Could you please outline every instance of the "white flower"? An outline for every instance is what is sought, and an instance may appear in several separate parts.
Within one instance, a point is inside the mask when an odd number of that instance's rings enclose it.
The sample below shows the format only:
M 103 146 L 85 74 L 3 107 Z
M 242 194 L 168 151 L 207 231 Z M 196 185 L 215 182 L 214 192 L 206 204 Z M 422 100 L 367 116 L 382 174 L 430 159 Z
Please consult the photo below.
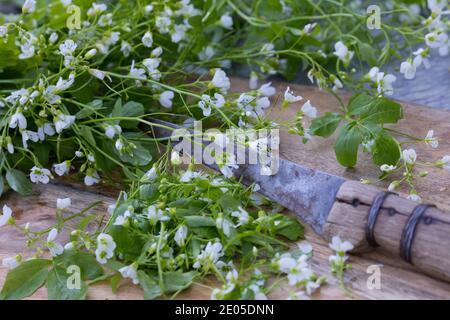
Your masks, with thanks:
M 47 184 L 49 181 L 51 176 L 51 172 L 47 169 L 43 168 L 39 168 L 35 166 L 31 169 L 30 178 L 30 180 L 34 183 L 38 183 Z
M 145 72 L 145 70 L 141 68 L 135 68 L 135 62 L 133 59 L 130 69 L 129 75 L 134 78 L 141 79 L 143 80 L 146 79 Z
M 284 94 L 284 100 L 289 103 L 293 103 L 299 101 L 303 99 L 301 96 L 295 96 L 293 92 L 294 91 L 291 91 L 289 86 L 288 86 Z
M 238 207 L 238 211 L 234 211 L 230 214 L 234 217 L 238 218 L 238 225 L 237 223 L 236 227 L 247 224 L 249 221 L 249 217 L 250 219 L 248 212 L 243 209 L 242 207 Z
M 218 68 L 215 71 L 213 78 L 211 81 L 211 83 L 215 88 L 219 88 L 221 91 L 226 92 L 230 89 L 230 84 L 231 86 L 230 80 L 224 71 Z
M 216 99 L 212 99 L 209 95 L 202 95 L 202 100 L 199 101 L 198 105 L 203 111 L 203 115 L 208 117 L 211 113 L 211 107 L 220 108 L 225 104 L 225 98 L 220 94 L 215 92 L 214 97 Z
M 3 266 L 8 268 L 11 270 L 19 266 L 22 260 L 22 256 L 19 254 L 13 257 L 7 257 L 2 260 L 2 264 Z
M 188 233 L 188 229 L 185 225 L 181 225 L 177 230 L 174 236 L 174 239 L 177 244 L 179 247 L 183 247 Z
M 86 174 L 84 181 L 85 185 L 90 186 L 94 185 L 95 184 L 100 182 L 100 178 L 98 174 L 94 169 L 91 173 Z
M 305 115 L 311 118 L 316 118 L 317 116 L 317 110 L 310 102 L 310 100 L 309 100 L 302 106 L 301 110 Z
M 90 74 L 98 79 L 103 81 L 105 78 L 106 76 L 111 82 L 111 78 L 108 76 L 107 76 L 105 72 L 97 69 L 90 69 L 88 70 L 89 74 Z
M 441 31 L 434 31 L 425 35 L 425 41 L 427 45 L 431 48 L 439 48 L 445 45 L 446 41 L 448 40 L 448 36 L 445 32 Z
M 181 159 L 179 153 L 176 151 L 172 151 L 171 154 L 171 161 L 172 165 L 175 165 L 176 166 L 181 164 Z
M 275 94 L 276 93 L 276 89 L 272 86 L 271 87 L 271 82 L 269 82 L 267 83 L 262 85 L 257 91 L 259 95 L 263 95 L 264 96 L 269 97 Z
M 142 42 L 144 46 L 150 48 L 153 44 L 153 40 L 152 33 L 149 31 L 147 31 L 142 38 Z
M 71 115 L 66 115 L 62 113 L 61 113 L 56 117 L 55 116 L 54 121 L 55 129 L 58 134 L 62 132 L 65 129 L 69 128 L 75 121 L 76 117 Z
M 72 0 L 60 0 L 63 5 L 64 6 L 66 7 L 70 5 L 71 3 L 72 5 Z
M 290 254 L 283 254 L 282 256 L 276 259 L 275 258 L 274 264 L 275 268 L 276 268 L 282 272 L 287 273 L 288 273 L 296 266 L 297 262 Z
M 15 111 L 17 112 L 13 114 L 10 121 L 9 126 L 11 128 L 16 128 L 17 126 L 21 129 L 26 129 L 27 127 L 27 121 L 23 114 L 21 112 Z
M 174 25 L 174 30 L 171 34 L 171 39 L 173 43 L 177 43 L 184 39 L 186 36 L 186 34 L 187 26 L 183 25 L 184 24 L 180 24 L 178 25 Z
M 373 81 L 377 84 L 377 89 L 378 93 L 382 94 L 391 95 L 394 93 L 392 83 L 396 81 L 396 77 L 395 76 L 390 74 L 386 74 L 383 72 L 379 72 L 377 67 L 375 67 L 370 70 L 369 75 Z
M 90 59 L 96 55 L 97 53 L 97 49 L 93 48 L 94 49 L 91 49 L 86 53 L 84 57 L 86 58 L 84 59 Z
M 412 200 L 410 201 L 418 202 L 418 203 L 422 202 L 422 200 L 420 196 L 414 193 L 410 193 L 412 194 L 408 195 L 407 199 Z
M 118 270 L 121 274 L 123 278 L 128 278 L 132 279 L 133 284 L 137 285 L 139 282 L 137 274 L 137 264 L 135 263 L 131 264 L 131 265 L 123 267 Z
M 5 25 L 0 25 L 0 38 L 2 38 L 6 36 L 8 32 L 8 27 Z
M 450 156 L 448 155 L 444 156 L 441 160 L 439 160 L 441 166 L 446 170 L 450 171 Z
M 92 5 L 92 7 L 88 9 L 87 14 L 89 16 L 97 15 L 105 11 L 106 11 L 107 7 L 105 4 L 98 4 L 94 2 Z
M 172 22 L 172 20 L 168 17 L 163 15 L 157 17 L 155 23 L 156 28 L 158 29 L 159 33 L 164 34 L 168 33 L 170 31 L 169 27 L 171 26 Z
M 254 72 L 252 72 L 249 79 L 249 88 L 253 90 L 257 88 L 258 84 L 258 77 L 256 73 Z
M 402 151 L 402 157 L 406 163 L 410 164 L 414 164 L 416 162 L 417 156 L 416 151 L 413 149 L 407 149 Z
M 162 106 L 169 109 L 172 108 L 172 100 L 174 97 L 174 92 L 169 90 L 161 93 L 159 97 L 159 101 Z
M 70 161 L 66 160 L 68 161 L 64 161 L 61 163 L 52 165 L 55 172 L 58 176 L 62 176 L 69 172 L 70 170 Z
M 77 47 L 77 45 L 73 40 L 69 39 L 67 39 L 61 44 L 60 44 L 59 48 L 60 54 L 64 56 L 65 57 L 69 56 L 73 56 L 73 54 Z
M 35 55 L 35 46 L 29 43 L 25 43 L 20 46 L 21 50 L 21 52 L 18 57 L 21 60 L 23 60 L 31 58 Z
M 143 60 L 143 64 L 147 69 L 148 73 L 152 73 L 159 67 L 161 60 L 161 59 L 156 57 L 154 58 L 148 58 Z
M 113 239 L 110 235 L 101 232 L 97 238 L 97 247 L 95 252 L 96 254 L 96 258 L 99 263 L 104 264 L 106 263 L 108 259 L 112 258 L 114 251 L 116 247 L 116 244 Z
M 58 39 L 59 36 L 58 35 L 56 32 L 54 32 L 50 35 L 49 39 L 49 43 L 52 44 L 54 44 Z
M 194 263 L 193 266 L 196 270 L 202 267 L 207 268 L 212 264 L 217 264 L 220 258 L 223 254 L 222 250 L 223 246 L 220 242 L 211 243 L 213 242 L 208 242 L 208 243 L 204 249 L 200 252 L 196 258 Z
M 118 216 L 113 224 L 117 226 L 122 226 L 127 223 L 129 217 L 131 217 L 131 213 L 130 210 L 126 210 L 123 214 Z
M 146 14 L 147 15 L 152 12 L 154 8 L 153 5 L 149 4 L 151 5 L 146 5 L 144 9 L 144 10 Z
M 340 41 L 338 41 L 334 46 L 335 50 L 334 55 L 338 57 L 340 60 L 344 62 L 344 64 L 348 64 L 349 62 L 352 58 L 354 54 L 354 52 L 348 50 L 347 46 L 345 46 L 345 44 Z
M 388 187 L 388 191 L 392 191 L 391 192 L 395 190 L 400 184 L 400 182 L 396 180 L 392 182 L 391 182 L 389 186 Z
M 159 221 L 164 222 L 170 220 L 170 217 L 162 210 L 158 208 L 154 205 L 152 205 L 147 208 L 147 217 L 153 225 L 157 223 Z
M 62 245 L 54 241 L 58 235 L 58 232 L 56 228 L 52 228 L 48 235 L 47 242 L 46 244 L 50 252 L 53 257 L 57 256 L 63 253 L 64 249 Z
M 190 170 L 188 170 L 181 176 L 180 181 L 181 182 L 188 182 L 194 179 L 199 178 L 203 178 L 203 176 L 202 174 L 198 172 L 194 172 Z
M 312 246 L 309 242 L 305 241 L 301 241 L 298 245 L 298 247 L 302 253 L 306 255 L 311 253 L 313 251 L 313 247 Z
M 233 224 L 227 219 L 222 217 L 222 215 L 218 215 L 220 216 L 216 219 L 216 227 L 221 230 L 222 230 L 225 235 L 225 236 L 229 237 L 231 235 L 232 227 L 233 229 Z
M 331 249 L 339 253 L 345 253 L 352 250 L 355 247 L 348 241 L 342 241 L 340 237 L 339 236 L 335 236 L 332 238 L 332 242 L 329 245 L 330 249 Z
M 429 50 L 427 49 L 419 48 L 419 49 L 413 52 L 413 53 L 415 56 L 413 62 L 413 64 L 417 67 L 419 67 L 422 63 L 426 69 L 429 69 L 431 66 L 428 56 Z
M 122 132 L 122 128 L 118 125 L 108 125 L 105 129 L 105 136 L 110 139 L 113 139 L 117 134 L 121 134 Z
M 228 12 L 224 14 L 223 14 L 220 19 L 222 26 L 227 29 L 232 29 L 233 24 L 233 20 L 231 16 L 230 16 Z
M 404 74 L 405 79 L 412 79 L 415 77 L 416 71 L 416 67 L 411 61 L 407 60 L 407 61 L 402 62 L 400 68 L 400 73 L 403 74 Z
M 24 14 L 29 13 L 31 13 L 35 11 L 36 1 L 34 0 L 25 0 L 25 2 L 22 7 L 22 11 Z
M 2 214 L 0 217 L 0 227 L 5 225 L 9 223 L 12 218 L 12 212 L 11 208 L 6 205 L 4 205 L 2 210 Z
M 121 44 L 121 48 L 120 50 L 123 54 L 125 58 L 129 57 L 130 54 L 132 50 L 132 48 L 131 44 L 125 41 L 122 41 Z
M 425 138 L 425 143 L 431 146 L 431 147 L 435 149 L 438 148 L 439 143 L 437 139 L 438 138 L 433 137 L 434 133 L 434 131 L 433 130 L 429 130 Z
M 384 164 L 380 166 L 380 170 L 384 172 L 390 172 L 396 169 L 396 166 L 392 165 Z
M 71 204 L 71 200 L 70 198 L 66 198 L 60 199 L 59 197 L 57 200 L 57 209 L 62 210 L 68 208 Z

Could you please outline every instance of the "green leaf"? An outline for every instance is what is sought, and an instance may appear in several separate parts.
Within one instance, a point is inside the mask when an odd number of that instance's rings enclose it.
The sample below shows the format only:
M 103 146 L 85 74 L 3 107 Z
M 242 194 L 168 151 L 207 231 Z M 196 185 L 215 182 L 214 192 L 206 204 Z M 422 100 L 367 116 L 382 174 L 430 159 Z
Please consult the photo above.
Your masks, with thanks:
M 325 138 L 331 136 L 337 128 L 341 120 L 341 116 L 337 113 L 326 112 L 324 116 L 314 119 L 311 124 L 310 129 L 310 133 L 313 135 L 320 136 Z
M 190 286 L 192 282 L 196 275 L 196 273 L 194 272 L 184 272 L 186 273 L 178 272 L 165 272 L 164 275 L 164 280 L 165 288 L 167 293 L 180 291 Z
M 8 169 L 5 176 L 8 183 L 11 188 L 22 195 L 27 195 L 31 194 L 32 190 L 32 185 L 25 174 L 23 172 L 16 169 Z
M 375 55 L 376 50 L 370 45 L 362 41 L 359 41 L 358 43 L 359 51 L 362 60 L 366 62 L 370 65 L 375 65 L 377 60 L 377 59 Z
M 138 142 L 132 142 L 135 144 L 136 148 L 132 150 L 132 156 L 127 153 L 120 155 L 120 157 L 123 162 L 127 162 L 130 163 L 135 166 L 144 166 L 150 163 L 152 156 L 150 152 Z
M 110 284 L 113 294 L 116 294 L 118 290 L 120 282 L 121 282 L 122 278 L 121 274 L 117 274 L 113 276 L 112 276 L 110 280 Z
M 369 105 L 373 102 L 374 98 L 373 97 L 368 95 L 368 94 L 363 93 L 361 94 L 357 94 L 352 96 L 349 101 L 347 108 L 349 116 L 350 115 L 355 115 L 359 114 L 364 110 L 365 110 L 371 106 Z
M 144 184 L 139 187 L 139 198 L 142 200 L 148 200 L 146 201 L 153 199 L 158 193 L 158 185 L 156 184 L 152 184 L 148 183 L 150 184 Z
M 120 116 L 125 117 L 138 117 L 143 115 L 144 113 L 144 108 L 142 104 L 137 102 L 131 101 L 124 104 L 121 108 L 121 112 Z M 134 129 L 139 125 L 138 121 L 121 121 L 121 124 L 122 128 Z
M 346 125 L 340 131 L 334 147 L 337 160 L 342 165 L 346 167 L 354 167 L 357 161 L 358 148 L 361 143 L 363 139 L 363 135 L 357 125 L 353 122 Z
M 82 252 L 74 250 L 66 250 L 60 255 L 54 258 L 55 262 L 62 267 L 66 268 L 72 265 L 76 265 L 80 268 L 81 272 L 81 276 L 83 280 L 91 280 L 99 277 L 103 275 L 103 269 L 101 265 L 97 261 L 94 256 L 86 252 Z
M 79 119 L 83 119 L 97 112 L 102 109 L 103 105 L 103 101 L 99 99 L 97 99 L 88 103 L 87 106 L 82 109 L 78 112 L 76 114 L 76 118 Z
M 380 166 L 384 164 L 392 165 L 396 165 L 400 157 L 400 147 L 397 141 L 393 137 L 383 130 L 382 130 L 375 139 L 374 144 L 372 148 L 372 154 L 373 160 L 376 165 Z
M 84 300 L 86 297 L 88 287 L 86 283 L 80 279 L 79 285 L 80 285 L 79 289 L 75 288 L 70 288 L 68 284 L 72 285 L 76 284 L 76 279 L 73 283 L 70 277 L 76 277 L 77 275 L 73 273 L 68 273 L 66 268 L 60 267 L 57 266 L 51 270 L 48 276 L 47 285 L 48 300 Z
M 92 146 L 96 146 L 97 144 L 92 132 L 91 128 L 87 126 L 81 126 L 80 129 L 81 136 Z
M 32 259 L 24 262 L 14 269 L 8 272 L 7 276 L 0 295 L 0 300 L 17 300 L 22 299 L 31 295 L 45 283 L 48 275 L 48 268 L 51 264 L 51 260 L 41 259 Z
M 219 205 L 221 206 L 223 210 L 234 211 L 232 210 L 237 210 L 240 205 L 241 205 L 240 201 L 229 195 L 225 194 L 219 199 L 218 200 Z
M 160 287 L 158 283 L 152 278 L 143 271 L 139 269 L 138 273 L 138 277 L 139 283 L 144 292 L 144 299 L 148 300 L 152 300 L 162 295 L 162 292 Z
M 185 221 L 186 219 L 186 224 L 190 227 L 203 227 L 214 226 L 216 225 L 214 220 L 212 218 L 208 217 L 194 215 L 192 216 L 184 216 Z
M 305 238 L 304 237 L 304 229 L 303 227 L 298 221 L 290 219 L 290 220 L 287 224 L 284 224 L 281 228 L 277 230 L 277 234 L 283 236 L 292 241 L 294 241 Z
M 403 110 L 400 104 L 392 100 L 388 99 L 384 97 L 379 97 L 372 102 L 368 108 L 364 109 L 360 115 L 360 119 L 365 123 L 374 123 L 378 124 L 391 123 L 395 123 L 403 118 Z

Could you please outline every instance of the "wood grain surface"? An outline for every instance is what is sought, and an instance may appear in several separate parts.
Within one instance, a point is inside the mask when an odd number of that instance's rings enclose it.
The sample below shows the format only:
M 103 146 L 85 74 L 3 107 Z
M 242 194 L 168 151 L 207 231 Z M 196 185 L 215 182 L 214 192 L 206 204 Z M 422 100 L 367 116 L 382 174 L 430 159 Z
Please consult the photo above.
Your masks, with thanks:
M 329 284 L 313 295 L 313 299 L 450 299 L 450 284 L 426 276 L 418 272 L 410 265 L 380 250 L 351 256 L 350 261 L 354 268 L 346 273 L 345 280 L 352 292 L 351 296 L 346 295 L 338 286 L 329 272 L 328 258 L 332 253 L 325 241 L 313 233 L 311 229 L 306 226 L 306 238 L 313 245 L 314 253 L 312 260 L 314 270 L 320 275 L 325 275 L 329 280 Z M 36 228 L 45 228 L 55 222 L 56 198 L 71 197 L 73 210 L 81 209 L 98 200 L 102 201 L 103 205 L 93 209 L 100 214 L 104 214 L 106 206 L 114 201 L 117 191 L 102 185 L 90 189 L 79 183 L 65 179 L 56 181 L 51 184 L 35 186 L 32 196 L 24 198 L 10 191 L 0 199 L 0 205 L 7 204 L 13 209 L 14 216 L 20 224 L 30 222 Z M 357 167 L 350 170 L 341 167 L 336 163 L 332 146 L 333 138 L 327 140 L 316 138 L 306 145 L 301 144 L 301 138 L 281 132 L 281 157 L 310 167 L 355 180 L 362 178 L 374 178 L 379 174 L 378 170 L 365 155 L 362 155 Z M 422 161 L 429 161 L 450 153 L 450 124 L 444 120 L 449 118 L 450 112 L 429 109 L 404 103 L 406 120 L 395 126 L 407 132 L 425 136 L 429 128 L 433 128 L 440 139 L 440 147 L 436 151 L 424 145 L 416 148 Z M 441 209 L 450 211 L 449 183 L 450 179 L 450 172 L 431 169 L 429 176 L 418 181 L 418 189 L 426 201 L 437 204 Z M 117 294 L 112 293 L 107 283 L 96 284 L 88 291 L 88 299 L 142 299 L 142 291 L 124 279 Z M 333 97 L 315 88 L 289 84 L 294 92 L 310 100 L 318 109 L 320 113 L 337 110 L 338 106 Z M 0 259 L 23 251 L 23 238 L 14 230 L 7 226 L 0 229 Z M 180 299 L 209 299 L 211 290 L 215 283 L 212 278 L 204 283 L 198 284 L 176 297 Z M 369 290 L 366 284 L 369 276 L 366 269 L 372 265 L 379 265 L 381 269 L 381 289 Z M 301 106 L 302 101 L 283 111 L 278 104 L 272 108 L 271 117 L 278 121 L 291 118 Z M 282 286 L 271 294 L 269 298 L 280 299 L 287 298 L 288 286 Z M 232 83 L 236 91 L 247 89 L 247 79 L 233 79 Z M 32 299 L 46 299 L 46 289 L 41 289 L 33 295 Z M 279 93 L 284 92 L 287 83 L 275 83 Z M 6 268 L 0 268 L 0 285 L 4 280 L 7 272 Z M 343 93 L 342 98 L 347 99 L 350 95 Z M 275 97 L 271 100 L 282 102 L 280 98 Z M 386 186 L 385 182 L 380 187 Z

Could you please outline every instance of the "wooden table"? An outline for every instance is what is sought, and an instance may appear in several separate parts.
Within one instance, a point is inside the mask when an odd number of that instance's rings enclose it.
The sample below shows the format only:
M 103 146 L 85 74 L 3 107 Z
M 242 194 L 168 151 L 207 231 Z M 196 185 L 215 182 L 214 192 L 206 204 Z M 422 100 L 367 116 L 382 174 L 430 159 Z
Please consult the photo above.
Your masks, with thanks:
M 325 275 L 330 282 L 312 297 L 316 299 L 340 299 L 344 298 L 365 299 L 450 299 L 450 284 L 439 281 L 418 273 L 409 265 L 380 251 L 376 251 L 358 256 L 352 255 L 350 261 L 354 268 L 346 273 L 345 279 L 352 292 L 352 297 L 347 296 L 339 289 L 329 271 L 328 256 L 332 254 L 326 243 L 306 227 L 306 238 L 314 247 L 313 268 L 319 275 Z M 65 179 L 56 181 L 48 185 L 35 186 L 32 196 L 25 198 L 11 192 L 0 198 L 0 205 L 7 204 L 13 209 L 14 216 L 19 223 L 31 222 L 34 228 L 45 228 L 53 223 L 57 198 L 72 197 L 73 211 L 82 209 L 97 200 L 102 200 L 104 204 L 102 208 L 97 208 L 95 212 L 104 213 L 106 206 L 114 201 L 116 191 L 102 185 L 91 188 L 86 187 L 82 184 Z M 361 154 L 358 166 L 354 169 L 345 169 L 336 163 L 332 146 L 333 139 L 314 138 L 309 144 L 303 145 L 298 137 L 281 132 L 281 154 L 284 158 L 301 163 L 312 168 L 343 176 L 350 179 L 375 178 L 379 172 L 367 156 Z M 395 127 L 410 133 L 425 136 L 429 128 L 433 128 L 440 141 L 440 148 L 435 150 L 423 145 L 415 147 L 421 160 L 432 161 L 450 153 L 450 124 L 445 121 L 450 115 L 448 111 L 434 110 L 405 103 L 405 119 Z M 441 208 L 450 212 L 450 203 L 449 190 L 450 172 L 432 169 L 428 177 L 421 179 L 418 183 L 418 189 L 426 201 L 435 203 Z M 95 299 L 142 299 L 142 293 L 140 289 L 124 280 L 117 294 L 112 293 L 107 283 L 100 283 L 89 289 L 88 298 Z M 309 99 L 318 109 L 320 114 L 326 111 L 336 111 L 338 107 L 333 97 L 315 88 L 289 84 L 295 93 Z M 11 227 L 3 227 L 0 232 L 0 258 L 12 255 L 23 250 L 23 239 Z M 369 290 L 366 284 L 368 277 L 367 268 L 372 265 L 381 265 L 381 290 Z M 179 295 L 179 299 L 209 299 L 211 290 L 203 285 L 196 285 Z M 291 108 L 281 111 L 279 105 L 272 108 L 271 117 L 275 120 L 291 118 L 300 107 L 302 103 L 294 104 Z M 247 81 L 243 79 L 233 79 L 232 83 L 235 90 L 247 90 Z M 271 298 L 282 299 L 287 298 L 287 286 L 283 287 L 272 293 Z M 31 298 L 42 299 L 46 298 L 46 289 L 41 289 Z M 276 83 L 280 96 L 284 91 L 287 83 Z M 0 283 L 3 283 L 7 269 L 0 268 Z M 214 279 L 209 279 L 206 284 L 214 285 Z M 348 95 L 344 93 L 342 97 L 347 100 Z M 273 101 L 282 101 L 274 97 Z

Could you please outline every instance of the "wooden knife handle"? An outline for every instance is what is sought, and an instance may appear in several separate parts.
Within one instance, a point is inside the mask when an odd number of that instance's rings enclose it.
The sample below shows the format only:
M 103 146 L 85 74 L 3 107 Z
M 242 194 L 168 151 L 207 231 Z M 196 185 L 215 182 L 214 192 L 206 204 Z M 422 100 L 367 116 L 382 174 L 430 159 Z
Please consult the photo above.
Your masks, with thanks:
M 415 225 L 410 248 L 410 263 L 426 274 L 439 279 L 450 281 L 450 214 L 433 207 L 427 208 L 421 218 L 417 220 L 417 225 L 411 216 L 414 211 L 417 218 L 417 209 L 418 203 L 400 197 L 394 194 L 386 197 L 380 208 L 373 230 L 374 239 L 379 246 L 377 250 L 381 250 L 405 258 L 405 238 L 409 238 L 405 234 L 405 226 L 409 223 L 409 229 L 411 237 L 411 225 Z M 355 247 L 352 252 L 363 252 L 375 249 L 368 243 L 366 235 L 369 211 L 376 197 L 382 191 L 372 186 L 364 185 L 355 181 L 348 181 L 343 184 L 338 192 L 335 202 L 324 226 L 324 236 L 329 240 L 335 235 L 339 235 L 342 239 L 349 240 Z

